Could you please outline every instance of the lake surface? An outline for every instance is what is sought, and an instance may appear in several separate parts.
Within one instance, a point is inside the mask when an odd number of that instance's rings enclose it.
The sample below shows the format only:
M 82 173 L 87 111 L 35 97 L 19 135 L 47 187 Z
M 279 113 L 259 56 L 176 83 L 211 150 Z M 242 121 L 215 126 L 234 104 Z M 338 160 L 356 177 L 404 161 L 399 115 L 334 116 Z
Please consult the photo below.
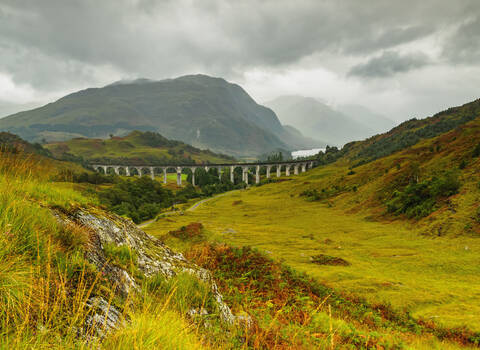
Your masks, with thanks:
M 315 155 L 321 151 L 325 152 L 325 148 L 313 148 L 315 149 L 300 150 L 294 151 L 290 154 L 292 154 L 292 158 L 295 159 L 299 157 L 303 157 Z

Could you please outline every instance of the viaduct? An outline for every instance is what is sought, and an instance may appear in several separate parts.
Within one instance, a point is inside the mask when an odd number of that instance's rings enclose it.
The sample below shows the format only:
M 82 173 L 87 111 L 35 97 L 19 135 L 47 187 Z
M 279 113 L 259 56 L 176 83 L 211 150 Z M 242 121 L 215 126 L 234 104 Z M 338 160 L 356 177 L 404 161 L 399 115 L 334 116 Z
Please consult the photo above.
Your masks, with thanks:
M 167 183 L 167 170 L 174 169 L 177 174 L 177 185 L 182 186 L 182 178 L 181 176 L 183 169 L 189 169 L 192 173 L 192 183 L 195 187 L 195 171 L 200 168 L 203 168 L 207 171 L 213 168 L 217 168 L 220 178 L 224 169 L 230 169 L 230 181 L 234 183 L 234 170 L 239 167 L 242 169 L 242 181 L 248 184 L 248 174 L 250 168 L 255 168 L 255 182 L 260 183 L 260 170 L 263 166 L 266 170 L 266 177 L 270 179 L 272 167 L 276 169 L 276 176 L 280 178 L 283 167 L 285 170 L 285 175 L 290 177 L 290 171 L 292 167 L 295 175 L 299 174 L 300 171 L 304 172 L 309 168 L 314 167 L 314 161 L 297 161 L 253 163 L 214 164 L 198 165 L 158 165 L 154 166 L 150 165 L 114 165 L 92 164 L 93 169 L 97 171 L 102 170 L 106 174 L 109 168 L 113 169 L 116 174 L 120 176 L 120 169 L 124 170 L 126 176 L 130 176 L 132 168 L 137 171 L 138 177 L 148 173 L 154 179 L 156 171 L 158 175 L 160 169 L 163 173 L 163 182 Z

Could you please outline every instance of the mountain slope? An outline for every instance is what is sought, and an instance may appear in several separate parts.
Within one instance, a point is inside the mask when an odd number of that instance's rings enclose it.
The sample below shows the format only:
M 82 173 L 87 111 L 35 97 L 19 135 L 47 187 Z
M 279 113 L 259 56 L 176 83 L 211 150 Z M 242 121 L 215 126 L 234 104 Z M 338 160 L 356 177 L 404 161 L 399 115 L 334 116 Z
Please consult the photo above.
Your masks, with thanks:
M 386 305 L 432 329 L 444 328 L 438 333 L 475 346 L 480 338 L 480 296 L 477 292 L 480 286 L 478 259 L 480 248 L 480 99 L 465 105 L 453 108 L 426 119 L 408 121 L 387 133 L 349 144 L 344 152 L 332 149 L 318 157 L 320 166 L 298 176 L 284 177 L 281 181 L 225 196 L 196 211 L 169 221 L 158 221 L 147 230 L 153 233 L 162 233 L 190 222 L 202 222 L 215 240 L 237 246 L 247 245 L 260 249 L 338 290 L 373 303 L 381 310 Z M 381 152 L 387 144 L 380 141 L 387 140 L 394 145 L 387 154 Z M 377 158 L 361 152 L 368 149 L 379 152 Z M 432 345 L 423 347 L 412 343 L 411 348 L 437 348 Z M 443 343 L 438 349 L 449 348 Z
M 365 109 L 355 108 L 346 108 L 351 111 L 362 111 L 362 115 L 359 114 L 354 117 L 333 109 L 325 104 L 313 98 L 297 96 L 282 96 L 265 104 L 271 108 L 276 112 L 282 123 L 294 126 L 298 129 L 305 135 L 309 137 L 325 141 L 330 145 L 340 146 L 350 141 L 363 139 L 380 131 L 387 130 L 394 125 L 392 121 L 389 127 L 382 128 L 371 122 L 381 120 L 383 125 L 386 121 L 380 116 L 376 116 Z M 363 120 L 363 116 L 368 116 L 369 120 Z
M 377 133 L 382 133 L 387 131 L 394 127 L 396 123 L 384 116 L 374 112 L 367 108 L 363 106 L 354 104 L 348 104 L 346 105 L 341 105 L 336 108 L 338 111 L 358 122 L 369 126 L 373 130 Z
M 81 157 L 88 162 L 112 164 L 129 164 L 133 165 L 138 164 L 142 165 L 147 164 L 159 164 L 228 163 L 235 159 L 228 156 L 217 154 L 207 150 L 201 150 L 182 142 L 169 140 L 156 133 L 148 132 L 133 131 L 124 137 L 113 137 L 109 139 L 99 139 L 77 138 L 68 141 L 51 143 L 44 145 L 54 156 L 60 159 L 68 159 L 70 154 L 76 157 Z
M 100 88 L 93 88 L 73 93 L 43 107 L 13 115 L 0 120 L 0 130 L 7 130 L 29 140 L 54 139 L 68 139 L 74 137 L 95 137 L 106 138 L 109 134 L 122 135 L 131 130 L 158 131 L 167 138 L 179 140 L 200 148 L 208 148 L 218 152 L 244 156 L 251 156 L 278 149 L 290 150 L 294 148 L 282 139 L 285 131 L 273 111 L 256 103 L 241 87 L 219 78 L 214 78 L 203 75 L 191 75 L 173 79 L 154 81 L 143 79 L 130 82 L 119 82 Z M 297 144 L 303 142 L 301 137 L 296 137 Z

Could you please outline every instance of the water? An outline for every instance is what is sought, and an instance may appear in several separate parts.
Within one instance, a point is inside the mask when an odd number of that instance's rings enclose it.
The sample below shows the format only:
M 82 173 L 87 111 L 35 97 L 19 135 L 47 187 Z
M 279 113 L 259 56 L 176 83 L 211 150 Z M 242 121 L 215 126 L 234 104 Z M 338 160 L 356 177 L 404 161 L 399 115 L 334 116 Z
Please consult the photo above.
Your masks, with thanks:
M 295 159 L 299 157 L 303 157 L 315 155 L 321 151 L 325 152 L 325 148 L 313 148 L 315 149 L 301 150 L 294 151 L 290 154 L 292 154 L 292 158 Z

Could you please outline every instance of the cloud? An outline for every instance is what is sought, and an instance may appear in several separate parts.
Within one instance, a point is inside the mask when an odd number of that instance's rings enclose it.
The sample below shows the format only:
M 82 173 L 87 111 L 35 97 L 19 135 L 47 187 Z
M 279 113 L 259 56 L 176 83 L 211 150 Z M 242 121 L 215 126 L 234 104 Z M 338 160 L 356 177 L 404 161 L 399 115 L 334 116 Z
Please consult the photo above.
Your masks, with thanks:
M 366 62 L 356 65 L 350 69 L 348 75 L 366 78 L 384 78 L 393 76 L 399 73 L 404 73 L 426 66 L 430 61 L 427 55 L 419 52 L 402 55 L 395 51 L 385 51 L 379 56 L 372 58 Z
M 460 25 L 456 31 L 452 35 L 447 38 L 446 44 L 443 50 L 443 56 L 447 58 L 451 62 L 455 64 L 465 63 L 477 65 L 480 60 L 480 15 L 477 14 L 476 17 L 470 17 Z
M 53 95 L 57 96 L 83 88 L 104 85 L 116 80 L 142 77 L 154 79 L 163 79 L 191 73 L 203 73 L 223 77 L 241 84 L 248 83 L 253 72 L 267 72 L 280 75 L 286 72 L 303 72 L 292 76 L 318 76 L 314 72 L 325 71 L 330 81 L 337 79 L 340 87 L 349 84 L 371 86 L 373 77 L 382 77 L 385 81 L 403 72 L 444 62 L 450 65 L 463 65 L 478 66 L 480 52 L 478 20 L 475 14 L 480 13 L 480 0 L 466 0 L 458 2 L 447 0 L 360 1 L 356 0 L 335 1 L 299 0 L 242 0 L 101 0 L 44 0 L 40 1 L 20 0 L 0 0 L 0 74 L 9 77 L 19 91 L 32 89 L 36 98 Z M 321 99 L 319 87 L 324 81 L 310 81 L 310 94 Z M 268 94 L 274 94 L 285 88 L 272 86 Z M 426 51 L 425 43 L 436 48 L 437 52 Z M 258 86 L 251 86 L 254 91 L 266 91 Z M 348 79 L 349 70 L 357 79 Z M 256 96 L 261 100 L 268 96 Z

